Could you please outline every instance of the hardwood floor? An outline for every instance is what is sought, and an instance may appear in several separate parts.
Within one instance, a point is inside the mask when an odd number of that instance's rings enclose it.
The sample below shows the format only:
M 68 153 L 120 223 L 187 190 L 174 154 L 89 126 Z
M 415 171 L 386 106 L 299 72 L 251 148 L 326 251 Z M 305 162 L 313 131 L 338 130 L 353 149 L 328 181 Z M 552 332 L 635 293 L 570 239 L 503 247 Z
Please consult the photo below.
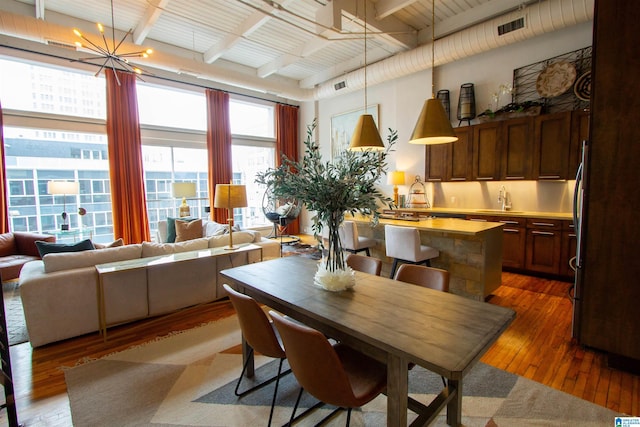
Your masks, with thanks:
M 516 319 L 481 360 L 486 363 L 628 415 L 640 416 L 640 377 L 607 367 L 604 355 L 578 346 L 571 339 L 571 303 L 567 296 L 569 283 L 507 273 L 503 273 L 503 284 L 488 301 L 493 304 L 513 308 L 517 313 Z M 97 333 L 34 349 L 27 343 L 11 347 L 11 352 L 19 418 L 24 425 L 71 426 L 63 369 L 88 359 L 98 358 L 176 331 L 184 330 L 231 315 L 234 311 L 228 300 L 195 307 L 166 316 L 110 329 L 106 344 Z

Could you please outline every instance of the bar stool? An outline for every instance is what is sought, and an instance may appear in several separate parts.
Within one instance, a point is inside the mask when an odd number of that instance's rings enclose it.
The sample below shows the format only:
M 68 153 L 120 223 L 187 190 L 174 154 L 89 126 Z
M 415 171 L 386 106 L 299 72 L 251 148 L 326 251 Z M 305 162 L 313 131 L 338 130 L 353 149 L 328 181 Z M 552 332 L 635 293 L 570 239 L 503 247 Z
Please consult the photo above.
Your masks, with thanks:
M 386 255 L 391 258 L 394 258 L 390 278 L 394 278 L 396 269 L 399 262 L 414 264 L 424 264 L 430 267 L 430 259 L 435 258 L 439 256 L 439 250 L 425 245 L 421 245 L 419 232 L 417 228 L 389 225 L 385 225 L 385 237 Z
M 352 221 L 343 221 L 343 222 L 339 229 L 339 234 L 344 250 L 355 254 L 362 251 L 365 251 L 367 256 L 371 256 L 369 248 L 375 247 L 376 243 L 376 240 L 371 238 L 359 236 L 358 233 L 356 224 Z

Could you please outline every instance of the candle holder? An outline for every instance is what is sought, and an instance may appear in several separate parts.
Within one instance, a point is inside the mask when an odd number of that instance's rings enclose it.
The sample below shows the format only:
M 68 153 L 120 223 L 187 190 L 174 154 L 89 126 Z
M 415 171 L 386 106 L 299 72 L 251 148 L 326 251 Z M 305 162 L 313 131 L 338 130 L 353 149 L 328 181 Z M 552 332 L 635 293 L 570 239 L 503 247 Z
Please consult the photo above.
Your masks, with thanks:
M 459 121 L 459 127 L 463 121 L 467 121 L 469 126 L 472 119 L 476 117 L 475 101 L 474 86 L 472 83 L 466 83 L 461 85 L 457 112 L 457 117 Z

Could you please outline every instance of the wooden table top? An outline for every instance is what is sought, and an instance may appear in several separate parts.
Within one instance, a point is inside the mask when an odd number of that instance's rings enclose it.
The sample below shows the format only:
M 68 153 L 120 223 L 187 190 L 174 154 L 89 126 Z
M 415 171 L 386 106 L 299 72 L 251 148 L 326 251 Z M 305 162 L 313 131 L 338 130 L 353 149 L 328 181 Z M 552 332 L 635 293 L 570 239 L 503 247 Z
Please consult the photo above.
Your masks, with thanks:
M 322 326 L 327 334 L 348 342 L 361 350 L 367 350 L 367 346 L 385 353 L 395 354 L 448 378 L 460 380 L 511 322 L 516 315 L 513 310 L 377 276 L 356 272 L 356 287 L 340 292 L 329 292 L 312 283 L 319 262 L 301 257 L 293 256 L 224 270 L 220 273 L 237 289 L 244 291 L 262 303 L 315 327 Z

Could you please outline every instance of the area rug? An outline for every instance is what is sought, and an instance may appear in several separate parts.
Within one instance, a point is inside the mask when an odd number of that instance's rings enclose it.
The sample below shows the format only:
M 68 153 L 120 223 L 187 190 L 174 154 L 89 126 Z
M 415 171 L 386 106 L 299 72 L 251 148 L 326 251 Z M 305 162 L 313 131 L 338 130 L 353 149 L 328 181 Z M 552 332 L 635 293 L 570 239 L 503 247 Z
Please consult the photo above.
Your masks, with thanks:
M 67 369 L 65 375 L 74 426 L 251 426 L 266 425 L 272 390 L 271 385 L 239 399 L 232 392 L 241 369 L 240 336 L 236 316 L 200 327 Z M 478 362 L 465 380 L 462 421 L 465 426 L 613 426 L 614 412 L 534 382 Z M 412 397 L 427 403 L 442 383 L 438 376 L 417 367 L 410 371 L 410 392 Z M 353 411 L 351 426 L 386 426 L 386 396 L 380 396 L 360 410 Z M 298 388 L 293 375 L 288 375 L 281 381 L 273 425 L 281 425 L 288 421 Z M 258 356 L 256 360 L 256 381 L 264 378 L 277 368 L 273 360 Z M 311 426 L 330 411 L 330 406 L 314 412 L 295 425 Z M 345 415 L 341 414 L 326 425 L 344 425 Z M 445 426 L 444 410 L 432 425 Z M 301 406 L 308 407 L 316 402 L 313 398 L 306 396 Z M 408 412 L 409 419 L 413 419 L 415 414 Z
M 291 256 L 300 256 L 316 260 L 320 260 L 322 257 L 322 251 L 315 245 L 304 244 L 297 242 L 299 243 L 285 244 L 282 245 L 282 257 Z
M 19 289 L 17 280 L 15 281 L 9 281 L 2 284 L 8 335 L 9 344 L 14 345 L 26 342 L 29 340 Z

